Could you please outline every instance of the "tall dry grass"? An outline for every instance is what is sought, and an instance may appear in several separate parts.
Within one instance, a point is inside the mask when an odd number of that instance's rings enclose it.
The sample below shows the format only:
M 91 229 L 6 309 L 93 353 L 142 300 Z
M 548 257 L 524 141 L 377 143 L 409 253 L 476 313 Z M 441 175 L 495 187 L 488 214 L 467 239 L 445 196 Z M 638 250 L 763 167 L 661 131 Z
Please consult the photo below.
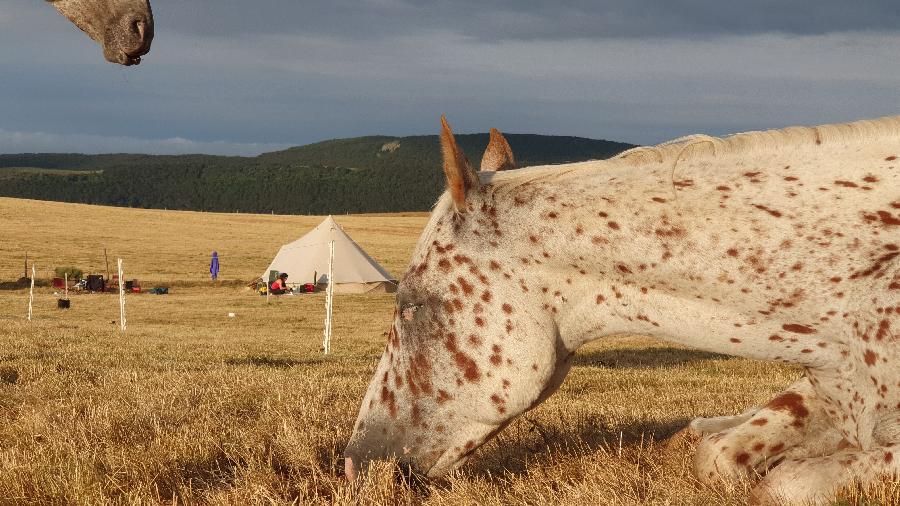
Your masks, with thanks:
M 357 504 L 502 505 L 525 504 L 745 504 L 745 490 L 699 488 L 689 473 L 694 440 L 674 434 L 695 416 L 729 414 L 766 401 L 800 375 L 796 369 L 681 349 L 638 336 L 597 341 L 581 350 L 569 379 L 554 397 L 516 422 L 478 452 L 469 464 L 443 482 L 409 486 L 394 480 L 389 464 L 382 465 L 357 487 L 344 482 L 340 454 L 350 434 L 360 400 L 383 347 L 393 302 L 390 295 L 336 297 L 333 355 L 325 358 L 320 351 L 325 299 L 319 294 L 265 300 L 237 286 L 203 284 L 209 250 L 222 253 L 225 278 L 249 279 L 263 270 L 280 243 L 297 237 L 319 222 L 319 218 L 193 213 L 116 209 L 0 199 L 0 280 L 17 278 L 22 248 L 49 269 L 58 263 L 99 270 L 97 254 L 106 245 L 113 256 L 122 256 L 134 277 L 161 282 L 184 278 L 198 285 L 175 288 L 169 296 L 129 296 L 127 332 L 117 330 L 118 304 L 112 295 L 74 295 L 71 311 L 56 310 L 56 297 L 49 288 L 37 291 L 34 322 L 25 322 L 26 291 L 0 291 L 0 504 Z M 425 217 L 339 217 L 350 234 L 392 273 L 401 274 Z M 897 484 L 887 482 L 869 492 L 848 490 L 845 501 L 851 504 L 897 504 Z

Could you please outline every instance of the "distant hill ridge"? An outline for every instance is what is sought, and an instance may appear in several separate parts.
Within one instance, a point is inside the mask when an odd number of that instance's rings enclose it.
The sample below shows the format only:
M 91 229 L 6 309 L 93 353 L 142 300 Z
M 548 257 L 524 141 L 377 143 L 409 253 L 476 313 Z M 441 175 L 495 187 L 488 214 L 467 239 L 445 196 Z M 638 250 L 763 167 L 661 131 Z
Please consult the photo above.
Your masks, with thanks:
M 444 187 L 439 141 L 437 135 L 404 137 L 374 136 L 330 140 L 250 157 L 204 155 L 78 154 L 0 154 L 0 196 L 135 207 L 217 211 L 272 212 L 291 214 L 311 214 L 414 211 L 428 210 Z M 608 158 L 635 146 L 625 143 L 576 137 L 523 134 L 506 134 L 520 166 L 552 164 Z M 458 142 L 476 167 L 489 140 L 488 134 L 457 135 Z

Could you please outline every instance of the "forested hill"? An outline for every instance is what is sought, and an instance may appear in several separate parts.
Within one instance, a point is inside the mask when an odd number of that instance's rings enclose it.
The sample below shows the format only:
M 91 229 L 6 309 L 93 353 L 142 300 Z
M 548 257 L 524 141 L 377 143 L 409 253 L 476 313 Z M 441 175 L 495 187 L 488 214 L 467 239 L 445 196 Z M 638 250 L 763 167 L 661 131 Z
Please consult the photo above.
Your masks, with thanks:
M 268 212 L 287 214 L 328 214 L 428 210 L 444 187 L 438 136 L 388 137 L 388 135 L 327 141 L 251 157 L 232 157 L 205 155 L 140 155 L 26 154 L 0 155 L 0 196 L 121 206 L 213 211 Z M 562 163 L 607 158 L 634 146 L 623 143 L 574 137 L 508 134 L 507 138 L 521 166 Z M 488 134 L 457 135 L 458 142 L 476 166 L 488 142 Z

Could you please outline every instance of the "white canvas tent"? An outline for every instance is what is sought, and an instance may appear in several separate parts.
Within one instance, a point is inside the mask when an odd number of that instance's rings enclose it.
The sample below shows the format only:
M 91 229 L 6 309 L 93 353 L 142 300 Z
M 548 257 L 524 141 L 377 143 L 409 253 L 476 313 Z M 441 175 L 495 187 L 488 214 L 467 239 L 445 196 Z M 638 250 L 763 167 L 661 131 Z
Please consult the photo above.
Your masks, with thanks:
M 315 275 L 315 283 L 322 288 L 329 283 L 328 277 L 330 242 L 334 240 L 334 292 L 340 293 L 396 292 L 396 279 L 383 268 L 352 240 L 334 220 L 330 215 L 314 229 L 296 241 L 283 245 L 261 278 L 268 281 L 270 271 L 285 272 L 289 274 L 288 284 L 297 284 L 312 283 Z

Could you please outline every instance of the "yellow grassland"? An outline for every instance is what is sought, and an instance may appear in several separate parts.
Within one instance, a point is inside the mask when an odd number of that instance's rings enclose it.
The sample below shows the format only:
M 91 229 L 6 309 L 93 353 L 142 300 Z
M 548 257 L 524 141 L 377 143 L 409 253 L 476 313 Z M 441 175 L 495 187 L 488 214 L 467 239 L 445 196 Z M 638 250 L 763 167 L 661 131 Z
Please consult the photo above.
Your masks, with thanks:
M 39 278 L 50 278 L 53 267 L 69 265 L 104 273 L 103 247 L 107 248 L 112 266 L 118 257 L 124 258 L 127 277 L 173 286 L 170 296 L 134 295 L 127 298 L 128 330 L 119 331 L 117 299 L 112 295 L 73 295 L 71 310 L 59 311 L 52 288 L 37 289 L 33 322 L 26 322 L 27 291 L 0 291 L 0 504 L 426 504 L 430 505 L 745 504 L 746 488 L 706 488 L 696 485 L 689 470 L 694 440 L 681 436 L 666 440 L 695 416 L 733 414 L 769 399 L 802 374 L 798 369 L 688 350 L 632 335 L 596 342 L 580 350 L 573 371 L 559 392 L 480 449 L 466 466 L 445 481 L 411 486 L 393 480 L 389 464 L 378 466 L 360 486 L 350 486 L 343 480 L 340 454 L 349 436 L 362 395 L 383 348 L 394 302 L 391 295 L 337 295 L 332 357 L 320 353 L 325 300 L 321 294 L 277 298 L 269 302 L 230 280 L 251 280 L 264 269 L 281 244 L 297 238 L 317 224 L 321 217 L 220 214 L 109 208 L 0 198 L 0 282 L 20 278 L 25 249 L 37 264 Z M 336 216 L 358 243 L 393 274 L 401 276 L 427 215 Z M 845 503 L 896 503 L 897 483 L 885 482 L 864 494 L 849 489 Z M 207 269 L 211 250 L 221 253 L 223 285 L 209 283 Z

